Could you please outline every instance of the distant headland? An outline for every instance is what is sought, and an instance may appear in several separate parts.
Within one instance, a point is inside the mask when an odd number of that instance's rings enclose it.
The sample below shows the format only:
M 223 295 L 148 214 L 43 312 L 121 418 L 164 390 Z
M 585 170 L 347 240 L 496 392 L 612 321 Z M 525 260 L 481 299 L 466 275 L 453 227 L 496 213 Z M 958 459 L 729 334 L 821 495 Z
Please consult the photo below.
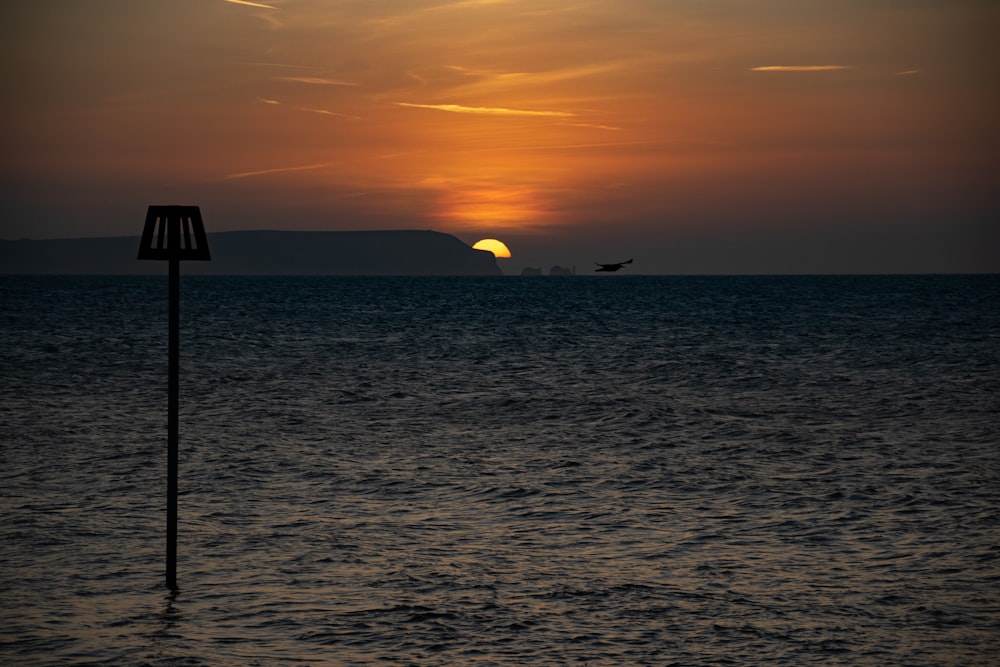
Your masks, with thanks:
M 395 230 L 391 231 L 237 231 L 208 233 L 212 262 L 185 262 L 184 274 L 221 275 L 406 275 L 503 275 L 492 252 L 474 249 L 452 235 L 428 230 Z M 119 275 L 164 273 L 162 262 L 137 261 L 139 236 L 36 240 L 0 240 L 0 274 L 96 274 Z

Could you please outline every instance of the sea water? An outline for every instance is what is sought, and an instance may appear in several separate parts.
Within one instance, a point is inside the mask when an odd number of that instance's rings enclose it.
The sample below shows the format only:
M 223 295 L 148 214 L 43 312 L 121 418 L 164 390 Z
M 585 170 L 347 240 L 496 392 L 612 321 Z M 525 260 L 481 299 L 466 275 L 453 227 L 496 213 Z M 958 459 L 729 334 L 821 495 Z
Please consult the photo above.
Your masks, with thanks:
M 364 278 L 191 277 L 182 279 L 179 593 L 164 588 L 167 331 L 165 278 L 0 277 L 0 662 L 12 665 L 891 665 L 984 665 L 1000 663 L 1000 282 L 998 276 L 784 277 L 614 277 Z

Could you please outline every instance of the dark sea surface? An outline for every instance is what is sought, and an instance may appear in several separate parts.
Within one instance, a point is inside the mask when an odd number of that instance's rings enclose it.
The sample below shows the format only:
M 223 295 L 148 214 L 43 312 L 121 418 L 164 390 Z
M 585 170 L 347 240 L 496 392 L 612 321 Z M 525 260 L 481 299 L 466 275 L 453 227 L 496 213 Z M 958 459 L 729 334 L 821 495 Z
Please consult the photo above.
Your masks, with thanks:
M 846 277 L 614 277 L 554 278 L 188 278 L 182 279 L 179 594 L 164 588 L 167 330 L 165 278 L 0 277 L 0 663 L 7 665 L 911 665 L 1000 665 L 1000 276 Z

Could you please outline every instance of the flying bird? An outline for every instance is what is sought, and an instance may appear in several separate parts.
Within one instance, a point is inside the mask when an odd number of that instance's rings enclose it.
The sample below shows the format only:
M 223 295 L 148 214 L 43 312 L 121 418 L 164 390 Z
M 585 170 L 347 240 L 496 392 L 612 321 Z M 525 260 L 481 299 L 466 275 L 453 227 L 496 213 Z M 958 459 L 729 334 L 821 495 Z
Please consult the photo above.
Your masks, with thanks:
M 595 269 L 595 272 L 614 272 L 620 270 L 624 265 L 632 263 L 634 259 L 630 259 L 623 262 L 617 263 L 603 264 L 594 262 L 599 268 Z

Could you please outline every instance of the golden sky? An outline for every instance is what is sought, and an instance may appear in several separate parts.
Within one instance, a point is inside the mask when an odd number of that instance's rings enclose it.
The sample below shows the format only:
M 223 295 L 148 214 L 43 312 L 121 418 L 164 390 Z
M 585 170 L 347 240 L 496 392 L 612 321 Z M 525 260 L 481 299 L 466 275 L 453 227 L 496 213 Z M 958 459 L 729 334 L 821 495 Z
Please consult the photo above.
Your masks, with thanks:
M 2 238 L 137 234 L 147 204 L 199 204 L 210 229 L 346 229 L 418 228 L 452 232 L 470 244 L 485 236 L 505 240 L 515 256 L 503 267 L 619 261 L 636 254 L 635 272 L 898 270 L 1000 270 L 985 246 L 998 241 L 997 168 L 1000 5 L 989 0 L 205 0 L 48 0 L 11 5 L 2 32 L 6 59 Z M 824 264 L 834 249 L 841 264 Z

